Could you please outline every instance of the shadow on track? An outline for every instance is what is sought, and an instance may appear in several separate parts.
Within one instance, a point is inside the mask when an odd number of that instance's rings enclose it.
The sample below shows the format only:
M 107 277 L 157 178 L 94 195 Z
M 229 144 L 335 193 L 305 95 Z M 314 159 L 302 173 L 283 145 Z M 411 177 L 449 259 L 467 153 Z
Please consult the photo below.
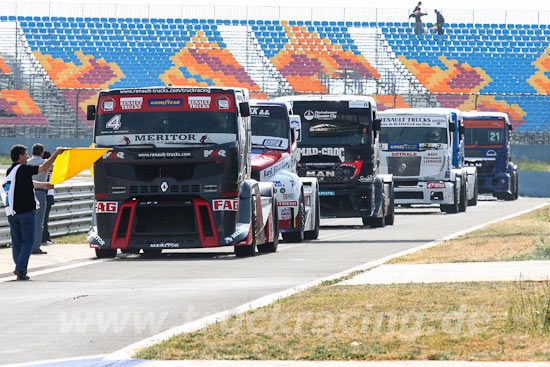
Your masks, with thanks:
M 153 258 L 146 258 L 141 254 L 134 254 L 122 256 L 118 255 L 116 261 L 130 262 L 137 261 L 210 261 L 214 260 L 217 261 L 240 260 L 246 259 L 249 257 L 238 257 L 232 252 L 163 252 L 159 257 Z M 274 253 L 258 253 L 253 257 L 259 257 L 265 255 L 269 255 Z

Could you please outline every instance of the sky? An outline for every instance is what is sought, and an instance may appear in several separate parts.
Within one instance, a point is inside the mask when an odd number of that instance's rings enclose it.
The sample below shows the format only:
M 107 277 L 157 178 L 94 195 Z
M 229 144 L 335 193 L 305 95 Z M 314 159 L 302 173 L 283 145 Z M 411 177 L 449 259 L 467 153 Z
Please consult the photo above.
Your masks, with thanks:
M 377 8 L 397 8 L 412 9 L 416 4 L 417 0 L 303 0 L 234 0 L 230 1 L 224 0 L 157 0 L 153 1 L 139 0 L 93 0 L 94 3 L 123 4 L 178 4 L 201 5 L 220 5 L 227 6 L 232 4 L 241 6 L 245 5 L 252 6 L 293 6 L 316 7 L 354 7 Z M 423 0 L 423 8 L 430 9 L 495 9 L 518 10 L 535 10 L 550 11 L 550 1 L 532 0 L 458 0 L 453 1 L 447 0 Z M 73 1 L 65 0 L 55 1 L 47 0 L 17 0 L 16 3 L 81 3 L 86 1 L 80 0 Z M 8 2 L 16 2 L 12 0 L 1 0 Z

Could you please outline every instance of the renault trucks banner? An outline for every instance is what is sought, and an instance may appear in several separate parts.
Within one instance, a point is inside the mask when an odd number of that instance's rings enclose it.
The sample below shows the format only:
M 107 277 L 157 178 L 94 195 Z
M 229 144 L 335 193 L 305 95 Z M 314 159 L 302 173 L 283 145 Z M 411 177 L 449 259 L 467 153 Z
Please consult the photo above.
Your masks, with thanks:
M 447 115 L 434 115 L 430 116 L 414 115 L 392 115 L 380 114 L 381 122 L 382 127 L 447 127 Z
M 99 114 L 112 114 L 130 112 L 146 112 L 169 111 L 199 111 L 222 112 L 235 112 L 234 97 L 230 94 L 198 94 L 169 93 L 165 94 L 118 95 L 106 95 L 99 98 Z
M 464 124 L 466 128 L 504 128 L 504 119 L 500 119 L 496 120 L 497 119 L 489 120 L 470 120 L 464 119 Z

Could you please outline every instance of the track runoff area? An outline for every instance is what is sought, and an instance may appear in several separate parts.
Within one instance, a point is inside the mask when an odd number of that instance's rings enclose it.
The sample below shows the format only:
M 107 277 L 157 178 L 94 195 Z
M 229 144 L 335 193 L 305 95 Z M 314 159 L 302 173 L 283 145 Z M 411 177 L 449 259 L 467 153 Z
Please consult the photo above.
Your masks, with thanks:
M 395 225 L 377 229 L 365 228 L 359 219 L 323 219 L 320 239 L 296 244 L 281 243 L 278 252 L 249 258 L 236 258 L 230 248 L 163 253 L 159 259 L 146 260 L 134 255 L 114 259 L 88 260 L 69 266 L 47 269 L 31 273 L 32 281 L 25 283 L 10 281 L 1 282 L 0 322 L 12 336 L 3 340 L 0 359 L 4 363 L 43 364 L 56 360 L 62 363 L 109 365 L 114 361 L 130 359 L 135 350 L 159 342 L 179 333 L 192 331 L 237 314 L 266 305 L 329 280 L 377 266 L 392 258 L 425 248 L 497 221 L 531 211 L 547 204 L 548 199 L 528 198 L 505 202 L 481 196 L 478 206 L 468 208 L 467 212 L 451 215 L 441 213 L 438 206 L 428 205 L 397 210 Z

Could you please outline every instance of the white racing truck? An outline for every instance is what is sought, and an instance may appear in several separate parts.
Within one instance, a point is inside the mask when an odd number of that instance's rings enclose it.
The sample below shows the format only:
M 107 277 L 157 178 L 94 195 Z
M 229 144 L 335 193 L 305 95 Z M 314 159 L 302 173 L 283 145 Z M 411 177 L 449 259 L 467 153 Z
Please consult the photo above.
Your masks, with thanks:
M 450 213 L 465 212 L 468 205 L 477 205 L 477 172 L 475 167 L 467 167 L 464 163 L 464 125 L 460 110 L 439 108 L 424 108 L 422 109 L 391 109 L 379 113 L 382 127 L 380 135 L 380 164 L 381 173 L 393 174 L 395 185 L 395 204 L 439 204 L 442 212 Z
M 317 239 L 319 234 L 320 220 L 319 187 L 317 178 L 302 178 L 297 175 L 297 164 L 299 160 L 299 151 L 297 144 L 301 128 L 300 117 L 292 115 L 290 104 L 282 102 L 258 101 L 251 101 L 252 151 L 252 177 L 261 182 L 268 181 L 273 183 L 275 191 L 278 210 L 279 230 L 285 242 L 300 242 L 304 239 Z

